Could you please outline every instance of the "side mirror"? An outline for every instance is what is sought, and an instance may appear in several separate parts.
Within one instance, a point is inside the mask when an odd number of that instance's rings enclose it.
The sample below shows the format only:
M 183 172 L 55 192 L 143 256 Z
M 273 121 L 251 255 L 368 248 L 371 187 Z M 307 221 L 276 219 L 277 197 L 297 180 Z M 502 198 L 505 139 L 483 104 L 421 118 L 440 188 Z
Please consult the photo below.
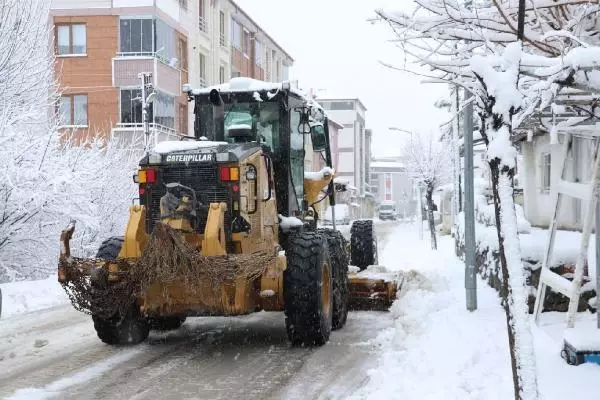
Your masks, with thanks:
M 310 131 L 313 151 L 318 152 L 325 151 L 327 147 L 327 140 L 325 130 L 323 124 L 316 124 L 312 126 Z

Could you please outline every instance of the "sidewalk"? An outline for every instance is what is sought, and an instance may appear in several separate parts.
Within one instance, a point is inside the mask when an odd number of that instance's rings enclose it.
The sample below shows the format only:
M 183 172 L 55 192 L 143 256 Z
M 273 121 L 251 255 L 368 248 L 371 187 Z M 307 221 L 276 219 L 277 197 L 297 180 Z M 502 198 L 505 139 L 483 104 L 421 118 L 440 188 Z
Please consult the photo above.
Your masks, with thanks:
M 390 269 L 407 271 L 403 289 L 391 310 L 396 326 L 381 332 L 375 341 L 381 350 L 380 366 L 368 372 L 369 382 L 352 397 L 358 399 L 509 399 L 514 398 L 506 329 L 506 320 L 497 293 L 479 279 L 478 284 L 478 309 L 474 312 L 465 311 L 464 264 L 454 256 L 454 244 L 451 236 L 438 237 L 439 248 L 437 252 L 431 250 L 427 231 L 424 240 L 419 240 L 416 227 L 410 224 L 400 224 L 380 256 L 380 263 Z M 541 399 L 594 398 L 600 394 L 600 365 L 569 366 L 560 358 L 561 332 L 561 315 L 549 315 L 545 327 L 532 329 L 536 346 Z M 581 315 L 580 320 L 589 319 L 592 315 Z

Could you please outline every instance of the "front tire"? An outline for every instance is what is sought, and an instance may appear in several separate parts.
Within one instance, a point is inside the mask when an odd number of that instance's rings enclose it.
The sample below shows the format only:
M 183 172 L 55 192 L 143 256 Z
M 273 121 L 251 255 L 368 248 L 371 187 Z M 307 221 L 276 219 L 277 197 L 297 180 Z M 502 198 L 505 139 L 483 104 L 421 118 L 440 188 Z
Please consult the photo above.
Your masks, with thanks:
M 328 341 L 332 328 L 333 295 L 332 284 L 332 273 L 326 239 L 316 232 L 303 232 L 291 237 L 286 251 L 287 259 L 287 268 L 284 272 L 284 305 L 286 328 L 289 340 L 295 345 L 323 345 Z
M 321 229 L 317 231 L 327 239 L 330 261 L 332 269 L 333 283 L 333 302 L 332 329 L 335 330 L 341 329 L 345 324 L 347 319 L 349 298 L 348 277 L 348 258 L 346 249 L 347 245 L 347 241 L 339 231 L 328 229 Z
M 151 329 L 163 331 L 174 330 L 180 328 L 185 321 L 187 317 L 173 316 L 166 317 L 153 317 L 149 319 L 149 324 L 150 322 Z
M 378 263 L 377 256 L 377 244 L 376 237 L 372 220 L 356 220 L 351 227 L 351 264 L 362 270 L 366 269 L 369 265 L 375 265 Z
M 135 303 L 123 314 L 118 313 L 110 318 L 105 318 L 98 315 L 92 315 L 94 326 L 98 336 L 103 342 L 111 345 L 132 344 L 137 344 L 143 342 L 149 335 L 150 326 L 147 320 L 140 314 L 139 309 Z M 123 237 L 111 237 L 101 244 L 97 253 L 96 258 L 107 260 L 116 260 L 124 242 Z

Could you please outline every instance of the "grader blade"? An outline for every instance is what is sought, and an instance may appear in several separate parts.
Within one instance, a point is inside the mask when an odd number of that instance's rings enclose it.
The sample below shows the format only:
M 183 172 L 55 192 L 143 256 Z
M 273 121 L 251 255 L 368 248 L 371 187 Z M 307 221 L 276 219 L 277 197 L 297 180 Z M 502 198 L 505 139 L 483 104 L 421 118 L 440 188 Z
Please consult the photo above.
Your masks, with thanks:
M 387 311 L 396 298 L 403 281 L 403 276 L 401 272 L 390 272 L 381 266 L 371 266 L 359 273 L 355 267 L 350 267 L 348 279 L 349 293 L 349 310 Z

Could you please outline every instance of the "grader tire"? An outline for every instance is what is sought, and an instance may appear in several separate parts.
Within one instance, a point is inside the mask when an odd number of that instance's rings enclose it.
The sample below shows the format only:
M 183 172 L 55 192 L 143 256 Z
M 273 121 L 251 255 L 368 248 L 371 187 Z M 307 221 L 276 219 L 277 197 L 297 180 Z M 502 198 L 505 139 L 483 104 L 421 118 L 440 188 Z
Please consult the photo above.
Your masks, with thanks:
M 287 268 L 284 272 L 284 305 L 286 328 L 289 340 L 295 345 L 322 345 L 328 342 L 332 327 L 333 298 L 331 265 L 328 254 L 327 243 L 324 237 L 315 232 L 302 232 L 291 237 L 286 251 L 287 259 Z
M 167 317 L 154 317 L 149 319 L 149 324 L 150 322 L 151 329 L 163 331 L 174 330 L 180 328 L 185 321 L 187 317 L 172 316 Z
M 362 270 L 366 269 L 368 266 L 377 264 L 377 245 L 373 222 L 372 220 L 358 220 L 353 222 L 351 229 L 351 264 Z
M 102 318 L 96 315 L 92 315 L 94 326 L 98 336 L 103 342 L 111 345 L 130 344 L 137 344 L 142 342 L 148 337 L 150 326 L 147 320 L 140 315 L 139 310 L 135 304 L 123 315 L 115 315 L 110 318 Z M 108 260 L 113 260 L 117 258 L 124 241 L 123 237 L 113 237 L 106 240 L 101 244 L 97 253 L 96 258 Z
M 346 250 L 347 241 L 339 231 L 328 229 L 320 229 L 317 231 L 327 239 L 328 247 L 333 279 L 333 302 L 332 329 L 335 330 L 341 329 L 345 324 L 347 319 L 349 298 L 348 277 L 348 258 Z

